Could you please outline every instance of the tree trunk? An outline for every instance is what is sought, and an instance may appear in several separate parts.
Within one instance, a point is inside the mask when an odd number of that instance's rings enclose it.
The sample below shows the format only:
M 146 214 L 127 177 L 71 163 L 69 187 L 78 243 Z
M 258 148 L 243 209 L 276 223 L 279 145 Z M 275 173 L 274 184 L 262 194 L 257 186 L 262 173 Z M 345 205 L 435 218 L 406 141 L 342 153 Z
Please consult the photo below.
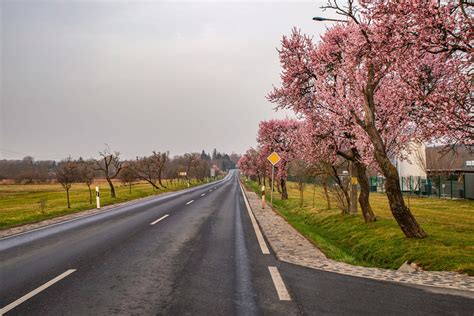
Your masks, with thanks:
M 357 172 L 357 177 L 360 187 L 359 203 L 361 207 L 363 217 L 366 223 L 371 222 L 375 222 L 376 218 L 374 213 L 371 207 L 369 199 L 370 189 L 366 171 L 366 166 L 361 162 L 356 160 L 353 164 Z
M 343 206 L 342 209 L 343 214 L 348 214 L 351 212 L 349 211 L 350 205 L 350 197 L 342 181 L 338 175 L 337 172 L 336 168 L 333 166 L 332 167 L 333 175 L 335 179 L 337 184 L 341 190 L 346 201 L 346 207 Z
M 162 188 L 168 188 L 166 186 L 162 184 L 161 176 L 158 180 L 159 183 Z
M 153 182 L 154 181 L 144 177 L 140 177 L 147 182 L 151 185 L 152 185 L 153 189 L 154 192 L 156 188 L 157 191 L 160 188 Z
M 273 182 L 275 183 L 277 192 L 281 195 L 282 194 L 281 185 L 280 186 L 281 178 L 280 181 L 277 177 L 276 181 Z
M 397 170 L 388 157 L 384 142 L 375 125 L 375 107 L 374 92 L 376 88 L 373 84 L 374 82 L 374 68 L 373 64 L 368 64 L 368 80 L 365 94 L 364 113 L 365 111 L 364 123 L 360 124 L 364 129 L 373 145 L 375 158 L 382 172 L 386 179 L 385 186 L 386 192 L 391 210 L 393 215 L 406 237 L 411 238 L 423 238 L 427 236 L 412 214 L 409 208 L 405 205 L 400 186 L 399 176 Z
M 111 193 L 111 197 L 114 198 L 116 197 L 115 188 L 110 178 L 108 176 L 106 179 L 110 187 Z
M 130 196 L 132 192 L 132 184 L 133 183 L 129 182 L 129 192 Z
M 412 214 L 409 208 L 405 205 L 400 186 L 400 179 L 396 168 L 389 159 L 384 149 L 382 140 L 381 140 L 374 126 L 369 126 L 367 131 L 369 134 L 375 149 L 375 157 L 382 172 L 386 179 L 385 184 L 385 188 L 392 214 L 396 220 L 406 237 L 411 238 L 423 238 L 427 236 Z
M 70 202 L 69 189 L 66 189 L 67 197 L 67 206 L 69 210 L 70 208 Z
M 281 178 L 280 180 L 281 192 L 281 199 L 284 200 L 288 199 L 288 194 L 286 184 L 286 180 L 285 178 Z
M 89 192 L 89 203 L 92 204 L 92 191 L 90 185 L 91 184 L 87 184 Z

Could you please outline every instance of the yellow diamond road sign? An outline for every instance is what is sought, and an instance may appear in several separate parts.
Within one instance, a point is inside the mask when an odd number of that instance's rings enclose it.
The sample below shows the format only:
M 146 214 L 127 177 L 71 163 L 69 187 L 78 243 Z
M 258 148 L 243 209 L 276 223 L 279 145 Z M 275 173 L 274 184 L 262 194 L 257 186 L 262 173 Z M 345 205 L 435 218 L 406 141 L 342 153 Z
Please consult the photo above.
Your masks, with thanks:
M 276 152 L 272 152 L 272 154 L 271 154 L 266 158 L 273 164 L 271 165 L 276 165 L 281 159 L 281 158 Z

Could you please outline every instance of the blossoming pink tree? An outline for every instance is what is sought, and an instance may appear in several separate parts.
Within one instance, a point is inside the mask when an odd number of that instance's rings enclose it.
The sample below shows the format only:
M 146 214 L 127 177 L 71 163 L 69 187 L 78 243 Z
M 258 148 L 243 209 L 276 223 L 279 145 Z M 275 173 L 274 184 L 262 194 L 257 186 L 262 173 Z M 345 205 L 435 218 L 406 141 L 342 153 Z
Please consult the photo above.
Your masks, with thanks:
M 338 156 L 352 163 L 356 171 L 355 176 L 357 177 L 361 190 L 359 197 L 359 202 L 365 222 L 375 222 L 376 218 L 369 201 L 370 188 L 367 176 L 367 167 L 362 158 L 355 144 L 353 135 L 348 130 L 342 133 L 342 129 L 338 129 L 337 125 L 321 118 L 311 117 L 306 120 L 300 131 L 300 137 L 298 137 L 298 145 L 300 158 L 313 165 L 324 163 L 331 165 L 333 169 Z M 348 209 L 346 213 L 349 213 L 350 198 L 342 186 L 342 183 L 338 183 L 346 197 Z M 333 176 L 338 180 L 337 170 L 333 170 Z
M 283 107 L 291 108 L 317 123 L 332 122 L 329 131 L 336 131 L 350 142 L 350 148 L 356 148 L 362 160 L 367 161 L 373 160 L 386 179 L 386 190 L 392 214 L 407 237 L 426 237 L 425 233 L 404 203 L 397 171 L 391 160 L 406 148 L 410 140 L 427 141 L 454 138 L 463 141 L 465 137 L 472 137 L 472 125 L 471 82 L 465 59 L 461 53 L 455 53 L 456 45 L 431 53 L 424 43 L 430 43 L 430 34 L 439 34 L 433 31 L 438 25 L 425 25 L 426 21 L 416 18 L 424 15 L 403 15 L 409 2 L 392 3 L 389 10 L 384 6 L 391 1 L 374 1 L 361 1 L 362 7 L 359 14 L 355 15 L 350 1 L 348 7 L 340 7 L 335 1 L 328 6 L 348 17 L 348 22 L 334 26 L 326 32 L 319 45 L 314 45 L 310 37 L 301 35 L 296 29 L 290 38 L 284 37 L 280 57 L 283 67 L 281 88 L 277 88 L 269 95 L 269 99 Z M 430 7 L 430 10 L 445 11 L 440 7 Z M 456 41 L 467 46 L 468 41 Z M 324 128 L 317 133 L 323 135 Z M 468 123 L 467 128 L 459 127 Z M 457 33 L 457 36 L 470 36 Z M 438 18 L 432 21 L 441 22 Z
M 245 176 L 252 178 L 257 178 L 260 185 L 261 182 L 260 173 L 259 174 L 257 159 L 258 161 L 258 151 L 253 148 L 249 148 L 246 152 L 240 159 L 237 165 L 241 170 Z
M 260 122 L 257 140 L 260 145 L 262 153 L 262 157 L 266 157 L 274 151 L 278 153 L 282 160 L 276 165 L 276 174 L 280 184 L 282 199 L 288 199 L 288 194 L 286 184 L 288 173 L 288 163 L 293 160 L 297 149 L 295 145 L 298 134 L 298 129 L 301 123 L 296 120 L 292 119 L 285 119 L 281 120 L 272 120 Z M 271 164 L 267 160 L 267 165 Z

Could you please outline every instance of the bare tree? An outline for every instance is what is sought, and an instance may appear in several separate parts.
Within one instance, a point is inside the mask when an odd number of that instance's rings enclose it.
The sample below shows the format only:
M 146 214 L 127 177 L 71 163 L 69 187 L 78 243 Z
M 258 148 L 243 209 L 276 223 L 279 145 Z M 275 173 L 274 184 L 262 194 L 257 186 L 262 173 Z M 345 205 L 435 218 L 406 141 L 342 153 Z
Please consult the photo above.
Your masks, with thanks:
M 77 164 L 73 161 L 71 157 L 68 157 L 60 162 L 56 170 L 56 174 L 57 180 L 62 186 L 66 190 L 67 200 L 67 207 L 70 208 L 70 202 L 69 191 L 72 185 L 77 179 Z
M 156 183 L 157 181 L 157 166 L 155 160 L 151 157 L 140 157 L 142 158 L 137 157 L 135 161 L 133 162 L 132 167 L 136 176 L 140 179 L 145 181 L 149 183 L 155 189 L 159 189 Z
M 308 172 L 313 178 L 313 198 L 312 207 L 315 208 L 315 200 L 317 180 L 320 182 L 323 188 L 323 192 L 327 205 L 327 209 L 331 209 L 331 202 L 329 194 L 329 185 L 332 173 L 331 165 L 327 162 L 322 160 L 310 166 Z
M 95 170 L 101 171 L 104 175 L 110 187 L 111 191 L 111 197 L 114 198 L 116 197 L 115 188 L 113 184 L 112 180 L 117 177 L 122 169 L 123 162 L 120 159 L 120 153 L 116 152 L 112 153 L 108 145 L 107 144 L 104 151 L 99 153 L 101 157 L 95 164 Z
M 86 161 L 84 161 L 80 160 L 78 166 L 78 180 L 85 183 L 87 185 L 89 193 L 89 203 L 92 204 L 92 191 L 91 186 L 95 177 L 94 162 L 94 160 L 90 159 Z
M 321 169 L 320 171 L 329 183 L 329 178 L 335 182 L 335 185 L 329 185 L 328 187 L 329 191 L 335 198 L 339 207 L 342 211 L 343 214 L 349 214 L 350 201 L 349 192 L 349 185 L 348 176 L 343 176 L 339 174 L 339 170 L 347 167 L 347 161 L 342 159 L 338 159 L 338 161 L 334 164 L 327 162 L 321 163 L 320 167 Z
M 170 185 L 173 186 L 173 183 L 174 179 L 178 178 L 178 173 L 180 168 L 179 159 L 176 158 L 170 159 L 169 163 L 167 163 L 163 171 L 163 177 L 167 179 L 168 179 Z
M 210 174 L 210 169 L 209 162 L 205 160 L 200 158 L 200 160 L 196 163 L 195 170 L 195 175 L 197 179 L 201 182 L 203 182 L 205 178 L 209 176 Z
M 162 152 L 164 153 L 153 151 L 152 154 L 151 158 L 154 162 L 156 167 L 156 173 L 158 180 L 159 185 L 164 188 L 166 188 L 166 187 L 162 182 L 162 178 L 163 172 L 165 165 L 169 160 L 169 152 Z
M 190 176 L 190 172 L 197 167 L 198 164 L 200 159 L 200 155 L 196 153 L 187 153 L 183 155 L 186 163 L 186 180 L 190 181 L 189 180 Z
M 123 184 L 126 185 L 128 184 L 129 188 L 129 194 L 133 193 L 132 192 L 132 186 L 133 182 L 137 180 L 137 175 L 131 163 L 127 163 L 127 164 L 122 170 L 119 176 L 120 179 Z

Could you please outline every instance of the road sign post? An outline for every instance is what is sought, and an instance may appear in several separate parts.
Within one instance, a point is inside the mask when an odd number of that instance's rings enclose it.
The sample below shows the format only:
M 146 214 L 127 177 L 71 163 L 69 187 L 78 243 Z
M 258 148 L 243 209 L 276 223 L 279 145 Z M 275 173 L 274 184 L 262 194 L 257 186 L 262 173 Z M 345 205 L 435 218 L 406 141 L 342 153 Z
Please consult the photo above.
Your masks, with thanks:
M 275 166 L 281 159 L 281 158 L 276 152 L 272 152 L 267 158 L 270 162 L 272 165 L 272 172 L 271 191 L 271 205 L 273 208 L 273 200 L 274 182 L 274 172 Z
M 100 195 L 99 188 L 100 187 L 96 186 L 96 199 L 97 209 L 100 209 Z
M 271 192 L 271 205 L 273 208 L 273 200 L 274 184 L 274 170 L 275 166 L 273 164 L 272 166 L 272 180 L 271 187 L 272 185 Z
M 354 164 L 352 161 L 349 161 L 349 166 L 350 186 L 350 203 L 349 207 L 352 214 L 357 214 L 358 209 L 357 202 L 357 187 L 358 181 L 356 176 L 356 172 Z

